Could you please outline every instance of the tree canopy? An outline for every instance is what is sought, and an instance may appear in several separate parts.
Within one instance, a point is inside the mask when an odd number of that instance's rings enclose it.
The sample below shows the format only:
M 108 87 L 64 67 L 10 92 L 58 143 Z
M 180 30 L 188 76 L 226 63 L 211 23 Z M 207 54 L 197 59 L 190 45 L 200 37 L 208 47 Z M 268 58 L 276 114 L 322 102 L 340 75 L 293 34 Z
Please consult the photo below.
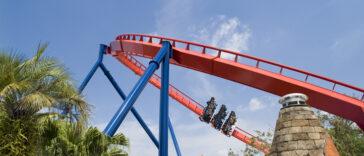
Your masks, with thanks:
M 34 56 L 30 58 L 26 58 L 20 55 L 9 52 L 0 52 L 0 155 L 128 155 L 122 148 L 128 145 L 128 140 L 124 135 L 118 134 L 113 137 L 109 137 L 100 132 L 97 128 L 91 127 L 87 128 L 87 120 L 90 113 L 90 107 L 74 86 L 66 68 L 55 59 L 50 57 L 42 56 L 48 44 L 40 44 Z

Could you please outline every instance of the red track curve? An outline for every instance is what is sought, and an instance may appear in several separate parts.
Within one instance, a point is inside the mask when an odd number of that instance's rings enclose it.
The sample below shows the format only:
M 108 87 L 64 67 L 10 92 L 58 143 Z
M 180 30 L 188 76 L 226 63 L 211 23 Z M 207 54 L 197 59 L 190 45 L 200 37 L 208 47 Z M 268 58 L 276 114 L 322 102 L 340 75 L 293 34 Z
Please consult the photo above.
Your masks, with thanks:
M 253 87 L 276 95 L 281 96 L 289 93 L 298 92 L 306 94 L 309 98 L 308 103 L 314 107 L 356 122 L 364 130 L 364 89 L 360 88 L 341 82 L 294 68 L 244 54 L 191 42 L 151 35 L 133 34 L 125 34 L 117 37 L 115 41 L 111 43 L 111 49 L 116 52 L 127 52 L 131 54 L 148 58 L 152 58 L 161 46 L 160 41 L 171 41 L 174 50 L 172 63 L 181 66 L 216 76 Z M 335 90 L 339 86 L 344 87 L 360 94 L 360 99 L 354 98 L 346 95 Z M 318 86 L 309 82 L 307 78 L 314 78 L 334 85 L 330 89 Z M 307 77 L 303 80 L 299 80 L 283 74 L 284 69 L 300 73 Z M 274 72 L 259 68 L 262 63 L 268 64 L 280 68 L 279 72 Z M 252 66 L 240 63 L 238 60 L 243 58 L 257 61 L 256 66 Z M 232 60 L 221 58 L 221 55 L 230 55 L 234 58 Z M 207 52 L 212 50 L 216 52 L 218 56 L 213 56 Z M 191 46 L 200 48 L 200 51 L 191 50 Z M 183 47 L 179 47 L 178 44 L 183 45 Z
M 177 88 L 170 84 L 169 87 L 169 96 L 176 100 L 178 102 L 186 107 L 199 116 L 203 115 L 203 111 L 204 107 L 200 104 L 181 91 L 177 89 Z M 231 135 L 245 143 L 250 145 L 265 153 L 266 155 L 269 151 L 269 146 L 265 145 L 267 144 L 258 140 L 253 140 L 253 138 L 257 138 L 256 137 L 249 133 L 237 127 L 235 127 Z M 146 68 L 145 66 L 130 55 L 126 53 L 119 53 L 119 54 L 115 56 L 118 60 L 138 75 L 141 76 L 144 72 Z M 149 80 L 150 83 L 156 87 L 160 89 L 161 87 L 161 79 L 157 74 L 153 74 L 153 75 Z
M 216 76 L 239 83 L 277 95 L 282 96 L 289 93 L 298 92 L 306 94 L 309 98 L 308 103 L 314 107 L 356 122 L 361 129 L 364 129 L 364 89 L 301 70 L 248 55 L 191 42 L 151 35 L 133 34 L 124 34 L 119 36 L 111 43 L 109 52 L 120 60 L 123 55 L 118 55 L 122 53 L 140 56 L 147 58 L 153 58 L 160 48 L 161 41 L 171 41 L 173 48 L 173 58 L 171 61 L 173 64 Z M 334 90 L 339 87 L 345 88 L 360 94 L 361 98 L 356 98 L 348 96 L 336 90 Z M 332 84 L 332 88 L 328 89 L 309 82 L 312 78 Z M 305 80 L 300 80 L 283 74 L 287 70 L 305 75 Z M 261 64 L 266 64 L 278 68 L 279 72 L 275 72 L 262 68 Z M 241 59 L 245 59 L 256 61 L 255 66 L 241 63 Z M 233 59 L 221 58 L 228 55 Z M 215 55 L 210 54 L 213 51 Z

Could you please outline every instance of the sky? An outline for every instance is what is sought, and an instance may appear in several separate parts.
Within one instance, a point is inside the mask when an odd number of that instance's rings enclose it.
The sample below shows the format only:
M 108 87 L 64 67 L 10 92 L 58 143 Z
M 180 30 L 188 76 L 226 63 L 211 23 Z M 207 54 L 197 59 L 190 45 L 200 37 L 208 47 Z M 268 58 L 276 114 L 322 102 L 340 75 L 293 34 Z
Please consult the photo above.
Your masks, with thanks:
M 67 67 L 77 85 L 79 85 L 97 59 L 98 48 L 99 44 L 107 44 L 114 40 L 117 35 L 125 33 L 137 33 L 154 34 L 202 43 L 241 52 L 302 69 L 364 88 L 364 75 L 362 67 L 364 67 L 364 0 L 317 0 L 295 1 L 288 0 L 266 1 L 258 0 L 254 1 L 242 0 L 221 1 L 215 0 L 189 0 L 129 1 L 65 0 L 61 1 L 51 0 L 1 0 L 0 5 L 0 51 L 11 51 L 21 53 L 28 57 L 34 54 L 39 43 L 49 42 L 49 47 L 44 55 L 56 58 Z M 229 111 L 236 111 L 238 118 L 238 126 L 251 133 L 255 130 L 266 131 L 274 128 L 280 107 L 277 96 L 233 82 L 176 66 L 171 66 L 170 80 L 172 84 L 202 104 L 214 95 L 218 104 L 226 104 Z M 170 99 L 170 115 L 183 155 L 194 156 L 226 156 L 229 148 L 235 151 L 243 150 L 245 145 L 237 140 L 223 135 L 206 124 L 200 122 L 198 117 L 175 101 Z M 103 129 L 120 105 L 122 101 L 101 71 L 97 71 L 83 93 L 86 99 L 92 106 L 90 125 Z M 133 116 L 129 114 L 117 132 L 123 132 L 130 140 L 129 152 L 131 156 L 148 155 L 157 155 L 158 151 Z M 159 90 L 149 83 L 134 105 L 158 138 L 158 130 Z M 138 78 L 134 73 L 111 57 L 106 55 L 104 62 L 126 94 L 130 91 Z M 170 155 L 175 155 L 172 142 L 170 139 L 169 151 Z

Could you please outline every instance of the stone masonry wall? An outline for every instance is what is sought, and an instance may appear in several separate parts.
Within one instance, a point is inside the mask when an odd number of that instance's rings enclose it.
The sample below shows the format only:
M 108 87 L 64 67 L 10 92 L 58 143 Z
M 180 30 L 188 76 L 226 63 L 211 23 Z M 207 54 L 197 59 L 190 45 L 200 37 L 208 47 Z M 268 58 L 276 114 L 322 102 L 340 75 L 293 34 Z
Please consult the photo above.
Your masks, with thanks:
M 320 124 L 318 117 L 314 113 L 309 106 L 295 106 L 291 107 L 283 108 L 280 110 L 279 117 L 276 123 L 275 133 L 274 136 L 270 154 L 267 155 L 272 156 L 321 156 L 326 155 L 324 151 L 325 147 L 326 133 L 324 129 Z

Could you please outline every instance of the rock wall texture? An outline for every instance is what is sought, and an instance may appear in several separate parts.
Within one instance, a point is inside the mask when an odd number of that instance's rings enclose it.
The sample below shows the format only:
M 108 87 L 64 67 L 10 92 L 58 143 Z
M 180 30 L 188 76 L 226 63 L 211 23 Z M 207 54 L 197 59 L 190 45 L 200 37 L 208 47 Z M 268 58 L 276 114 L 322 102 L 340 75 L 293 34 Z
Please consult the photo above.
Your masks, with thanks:
M 324 128 L 322 127 L 318 118 L 314 113 L 309 106 L 306 105 L 302 106 L 296 106 L 284 108 L 280 109 L 279 117 L 276 123 L 275 132 L 271 149 L 269 156 L 316 156 L 333 155 L 327 153 L 326 145 L 326 141 L 328 137 Z

